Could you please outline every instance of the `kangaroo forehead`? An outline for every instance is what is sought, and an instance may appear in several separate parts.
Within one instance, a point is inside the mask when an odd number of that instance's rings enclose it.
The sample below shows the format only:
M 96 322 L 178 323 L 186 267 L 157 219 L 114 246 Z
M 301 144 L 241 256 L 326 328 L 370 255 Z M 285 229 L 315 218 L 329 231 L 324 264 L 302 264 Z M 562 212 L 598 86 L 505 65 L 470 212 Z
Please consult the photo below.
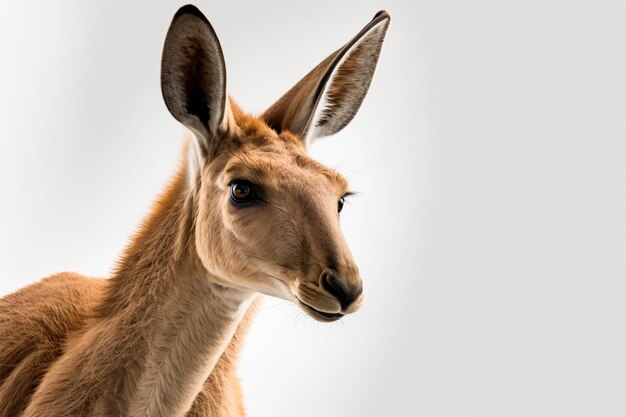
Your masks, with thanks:
M 327 167 L 308 156 L 302 146 L 294 146 L 288 141 L 284 141 L 280 136 L 263 140 L 251 140 L 240 144 L 237 149 L 230 152 L 230 157 L 223 170 L 223 179 L 227 183 L 235 179 L 245 179 L 253 182 L 260 183 L 291 181 L 300 181 L 307 178 L 314 179 L 325 179 L 342 192 L 348 192 L 348 181 L 337 171 Z

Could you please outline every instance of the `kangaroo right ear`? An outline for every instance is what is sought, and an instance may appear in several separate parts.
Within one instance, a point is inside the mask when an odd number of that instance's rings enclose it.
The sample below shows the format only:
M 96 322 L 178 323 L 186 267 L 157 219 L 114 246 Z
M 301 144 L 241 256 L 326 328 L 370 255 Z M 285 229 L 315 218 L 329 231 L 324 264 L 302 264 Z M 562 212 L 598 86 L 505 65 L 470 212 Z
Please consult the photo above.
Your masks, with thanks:
M 226 91 L 226 77 L 225 64 L 221 47 L 214 30 L 207 19 L 195 6 L 187 5 L 180 8 L 174 16 L 166 37 L 163 51 L 161 69 L 161 86 L 163 98 L 168 109 L 175 118 L 195 133 L 202 151 L 206 154 L 217 145 L 222 131 L 226 126 L 229 112 Z

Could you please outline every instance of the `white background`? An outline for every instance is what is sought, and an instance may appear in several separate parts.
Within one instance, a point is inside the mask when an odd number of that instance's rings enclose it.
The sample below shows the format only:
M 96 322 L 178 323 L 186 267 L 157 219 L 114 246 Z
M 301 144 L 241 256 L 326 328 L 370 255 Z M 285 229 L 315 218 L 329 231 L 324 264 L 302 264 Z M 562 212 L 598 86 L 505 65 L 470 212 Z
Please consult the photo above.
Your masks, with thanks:
M 370 92 L 355 120 L 341 133 L 313 146 L 312 155 L 345 173 L 360 194 L 347 205 L 341 221 L 365 280 L 366 301 L 360 313 L 329 326 L 312 321 L 292 305 L 268 299 L 247 339 L 240 371 L 250 417 L 311 416 L 622 416 L 626 414 L 626 256 L 626 24 L 626 3 L 617 1 L 321 1 L 205 1 L 197 4 L 215 26 L 225 52 L 230 92 L 246 110 L 259 113 L 310 69 L 356 33 L 382 7 L 391 13 L 392 21 Z M 0 294 L 6 294 L 53 272 L 72 271 L 106 277 L 129 236 L 176 167 L 184 129 L 166 111 L 158 86 L 162 40 L 179 2 L 66 1 L 4 2 L 0 12 Z

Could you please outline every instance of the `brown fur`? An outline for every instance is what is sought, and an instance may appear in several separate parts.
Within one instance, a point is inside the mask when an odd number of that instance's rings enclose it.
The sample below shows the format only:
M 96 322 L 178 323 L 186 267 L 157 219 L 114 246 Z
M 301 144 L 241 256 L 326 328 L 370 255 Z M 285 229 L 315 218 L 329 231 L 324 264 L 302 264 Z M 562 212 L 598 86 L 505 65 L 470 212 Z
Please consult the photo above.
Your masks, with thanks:
M 271 113 L 285 122 L 280 128 L 266 124 L 266 119 L 248 115 L 226 96 L 223 57 L 216 36 L 205 17 L 193 6 L 185 6 L 176 14 L 166 41 L 162 82 L 165 100 L 172 114 L 195 133 L 185 144 L 181 166 L 123 253 L 110 279 L 89 278 L 73 273 L 59 273 L 0 299 L 0 417 L 78 416 L 179 417 L 232 417 L 244 415 L 236 366 L 243 339 L 260 302 L 259 293 L 281 297 L 294 302 L 319 321 L 331 321 L 357 310 L 361 302 L 361 280 L 339 225 L 338 201 L 348 190 L 347 182 L 340 174 L 309 158 L 300 132 L 293 133 L 276 109 L 281 108 L 290 116 L 301 103 L 297 100 L 290 105 L 284 97 Z M 263 190 L 263 199 L 243 208 L 230 201 L 231 182 L 246 180 Z M 336 111 L 338 120 L 350 119 L 361 101 L 328 110 L 309 108 L 311 112 L 324 110 L 326 119 Z M 351 72 L 373 74 L 371 63 L 349 63 L 340 77 L 349 77 Z M 354 56 L 368 55 L 377 58 L 382 37 L 356 50 Z M 194 62 L 184 51 L 200 51 L 217 70 L 203 67 L 207 62 Z M 331 86 L 333 102 L 350 96 L 342 86 Z M 347 303 L 328 282 L 355 296 Z
M 99 415 L 125 415 L 126 398 L 124 393 L 136 380 L 142 366 L 134 357 L 144 354 L 153 336 L 153 324 L 159 316 L 168 293 L 175 291 L 176 280 L 174 272 L 181 261 L 200 269 L 200 259 L 191 260 L 195 245 L 194 207 L 185 198 L 185 182 L 188 174 L 186 163 L 177 173 L 125 251 L 113 276 L 109 280 L 88 278 L 72 273 L 61 273 L 0 299 L 0 328 L 4 337 L 0 341 L 0 417 L 17 416 L 26 408 L 43 377 L 54 363 L 58 372 L 57 379 L 38 392 L 38 402 L 57 412 L 56 416 Z M 256 182 L 282 188 L 283 192 L 304 187 L 304 191 L 316 191 L 314 195 L 307 195 L 307 202 L 313 204 L 315 199 L 328 200 L 321 192 L 333 183 L 331 204 L 346 191 L 347 183 L 340 175 L 307 157 L 300 141 L 286 131 L 278 135 L 257 118 L 245 114 L 232 103 L 242 135 L 224 144 L 212 166 L 216 175 L 242 176 L 234 170 L 251 170 L 257 173 Z M 239 383 L 236 377 L 236 360 L 242 340 L 256 309 L 250 308 L 188 412 L 187 416 L 228 416 L 243 415 Z M 277 263 L 283 272 L 315 269 L 315 265 L 304 263 L 300 250 L 292 253 L 288 246 L 302 247 L 298 244 L 275 248 L 267 255 L 267 262 L 279 252 L 284 258 Z M 293 217 L 294 207 L 277 205 L 277 213 L 285 217 L 264 223 L 270 227 L 263 235 L 275 233 L 274 225 L 287 221 L 289 229 L 303 228 Z M 320 291 L 302 286 L 302 299 L 334 309 L 335 303 Z M 225 268 L 237 268 L 249 254 L 234 253 L 220 255 L 231 258 Z M 312 254 L 328 254 L 335 244 L 321 241 L 320 249 Z M 303 175 L 312 176 L 312 186 L 301 181 Z M 257 247 L 255 256 L 263 257 L 265 250 Z M 329 236 L 342 237 L 329 230 Z M 308 248 L 315 242 L 302 242 Z M 311 276 L 317 277 L 320 271 L 316 269 Z M 206 251 L 213 251 L 208 241 Z M 72 358 L 69 353 L 75 353 L 80 357 Z M 249 275 L 259 274 L 254 269 Z

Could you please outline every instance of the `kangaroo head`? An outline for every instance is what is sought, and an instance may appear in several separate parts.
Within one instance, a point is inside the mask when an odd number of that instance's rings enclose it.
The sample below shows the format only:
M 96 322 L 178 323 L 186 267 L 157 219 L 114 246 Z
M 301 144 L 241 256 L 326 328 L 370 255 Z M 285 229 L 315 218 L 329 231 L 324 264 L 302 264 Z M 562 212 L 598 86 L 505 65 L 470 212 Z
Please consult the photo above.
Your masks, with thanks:
M 311 159 L 307 154 L 308 145 L 318 138 L 336 133 L 349 123 L 362 103 L 371 81 L 390 19 L 386 12 L 380 12 L 353 39 L 322 62 L 258 118 L 244 113 L 227 95 L 225 64 L 218 38 L 206 17 L 194 6 L 184 6 L 175 15 L 166 37 L 162 58 L 161 83 L 164 100 L 171 114 L 192 132 L 195 140 L 190 148 L 189 187 L 195 198 L 194 238 L 196 250 L 204 267 L 224 285 L 252 290 L 294 301 L 310 315 L 321 321 L 332 321 L 359 309 L 362 297 L 362 284 L 358 269 L 340 229 L 339 217 L 345 196 L 350 195 L 347 181 L 340 174 Z

